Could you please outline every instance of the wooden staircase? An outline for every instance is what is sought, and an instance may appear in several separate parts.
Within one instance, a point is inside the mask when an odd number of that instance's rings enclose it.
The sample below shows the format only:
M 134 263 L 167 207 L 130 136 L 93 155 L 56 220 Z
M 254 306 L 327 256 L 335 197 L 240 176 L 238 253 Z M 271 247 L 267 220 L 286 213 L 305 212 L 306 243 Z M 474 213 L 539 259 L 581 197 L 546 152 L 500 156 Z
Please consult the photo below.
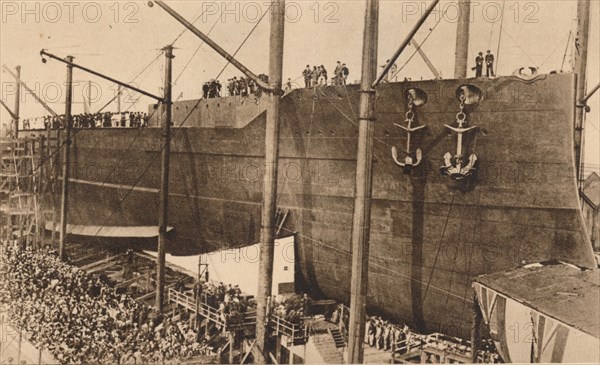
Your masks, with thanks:
M 335 339 L 330 331 L 326 332 L 319 335 L 311 337 L 313 342 L 314 346 L 319 353 L 324 363 L 335 364 L 340 364 L 344 362 L 342 350 L 338 346 Z
M 346 345 L 345 340 L 342 334 L 339 329 L 331 328 L 327 330 L 334 340 L 337 349 L 338 348 L 344 348 Z

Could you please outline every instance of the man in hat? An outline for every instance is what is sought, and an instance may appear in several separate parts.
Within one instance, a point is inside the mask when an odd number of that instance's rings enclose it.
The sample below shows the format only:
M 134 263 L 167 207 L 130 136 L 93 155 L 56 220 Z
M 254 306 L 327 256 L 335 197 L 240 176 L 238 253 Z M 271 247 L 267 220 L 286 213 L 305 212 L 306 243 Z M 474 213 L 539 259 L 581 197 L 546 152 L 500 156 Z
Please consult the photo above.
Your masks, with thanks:
M 494 64 L 494 56 L 489 49 L 488 51 L 487 49 L 487 53 L 485 57 L 486 69 L 486 76 L 489 77 L 495 77 L 494 68 L 493 70 Z
M 336 67 L 334 71 L 334 75 L 332 79 L 334 80 L 333 84 L 335 85 L 339 85 L 341 82 L 341 67 L 342 69 L 341 62 L 339 61 L 337 61 L 337 63 Z
M 347 83 L 347 79 L 349 75 L 349 70 L 345 63 L 342 64 L 341 72 L 342 78 L 341 82 L 345 85 Z
M 479 53 L 475 60 L 475 67 L 474 67 L 471 69 L 476 71 L 476 73 L 475 77 L 482 77 L 483 63 L 484 61 L 483 54 L 484 53 L 480 52 Z
M 312 71 L 309 64 L 308 64 L 302 74 L 304 78 L 306 88 L 310 88 L 311 86 L 312 75 Z

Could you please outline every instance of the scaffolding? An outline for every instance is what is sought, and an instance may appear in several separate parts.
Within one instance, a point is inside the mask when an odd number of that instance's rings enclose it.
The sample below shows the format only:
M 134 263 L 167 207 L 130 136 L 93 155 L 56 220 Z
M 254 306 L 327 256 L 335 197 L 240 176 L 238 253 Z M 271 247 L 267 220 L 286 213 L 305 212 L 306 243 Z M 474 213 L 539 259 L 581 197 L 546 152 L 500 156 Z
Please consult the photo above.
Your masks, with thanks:
M 56 190 L 56 176 L 55 172 L 58 160 L 52 158 L 57 147 L 56 138 L 48 136 L 29 136 L 17 139 L 0 139 L 1 158 L 0 165 L 0 205 L 1 209 L 0 226 L 0 239 L 5 242 L 36 249 L 54 241 L 54 233 L 51 237 L 49 243 L 44 233 L 46 224 L 52 222 L 53 227 L 56 226 L 56 216 L 54 210 L 54 198 Z

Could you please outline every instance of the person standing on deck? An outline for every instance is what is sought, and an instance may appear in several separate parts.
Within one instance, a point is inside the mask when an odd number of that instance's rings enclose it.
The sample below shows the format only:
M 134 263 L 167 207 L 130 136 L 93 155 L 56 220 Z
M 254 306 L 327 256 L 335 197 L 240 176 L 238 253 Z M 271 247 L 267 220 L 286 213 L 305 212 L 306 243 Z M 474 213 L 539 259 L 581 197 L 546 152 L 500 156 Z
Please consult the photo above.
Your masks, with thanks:
M 336 67 L 334 71 L 334 78 L 333 76 L 334 81 L 334 85 L 340 85 L 341 83 L 342 76 L 341 75 L 342 66 L 340 61 L 337 61 L 337 63 Z
M 486 76 L 489 77 L 495 77 L 494 68 L 494 56 L 489 49 L 488 51 L 487 49 L 487 53 L 485 57 L 486 69 Z
M 318 70 L 317 66 L 313 66 L 313 69 L 311 73 L 311 86 L 317 86 L 318 84 L 319 72 L 319 68 Z
M 346 85 L 347 83 L 347 79 L 349 75 L 349 70 L 345 63 L 342 64 L 341 73 L 342 77 L 341 81 L 343 85 Z
M 306 88 L 310 88 L 311 86 L 311 76 L 312 72 L 309 65 L 308 64 L 302 74 L 304 78 Z
M 475 67 L 474 67 L 471 69 L 476 71 L 476 73 L 475 77 L 482 77 L 483 63 L 484 61 L 483 54 L 484 53 L 480 52 L 479 53 L 475 60 Z

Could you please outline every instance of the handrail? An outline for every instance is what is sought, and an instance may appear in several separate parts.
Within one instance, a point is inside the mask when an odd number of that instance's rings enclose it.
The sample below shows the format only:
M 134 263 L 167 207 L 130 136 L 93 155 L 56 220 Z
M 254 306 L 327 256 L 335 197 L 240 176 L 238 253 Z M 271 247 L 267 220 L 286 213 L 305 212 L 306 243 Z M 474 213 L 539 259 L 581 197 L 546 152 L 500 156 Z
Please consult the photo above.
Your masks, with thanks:
M 186 293 L 182 293 L 170 287 L 167 294 L 167 300 L 173 302 L 186 308 L 196 313 L 196 304 L 198 310 L 198 314 L 204 317 L 218 325 L 228 329 L 250 326 L 256 326 L 256 309 L 251 309 L 245 312 L 241 323 L 228 323 L 229 321 L 223 318 L 219 310 L 203 302 L 196 303 L 196 299 Z M 308 335 L 304 324 L 295 324 L 279 316 L 272 315 L 270 319 L 270 326 L 293 340 L 299 340 L 306 339 Z

